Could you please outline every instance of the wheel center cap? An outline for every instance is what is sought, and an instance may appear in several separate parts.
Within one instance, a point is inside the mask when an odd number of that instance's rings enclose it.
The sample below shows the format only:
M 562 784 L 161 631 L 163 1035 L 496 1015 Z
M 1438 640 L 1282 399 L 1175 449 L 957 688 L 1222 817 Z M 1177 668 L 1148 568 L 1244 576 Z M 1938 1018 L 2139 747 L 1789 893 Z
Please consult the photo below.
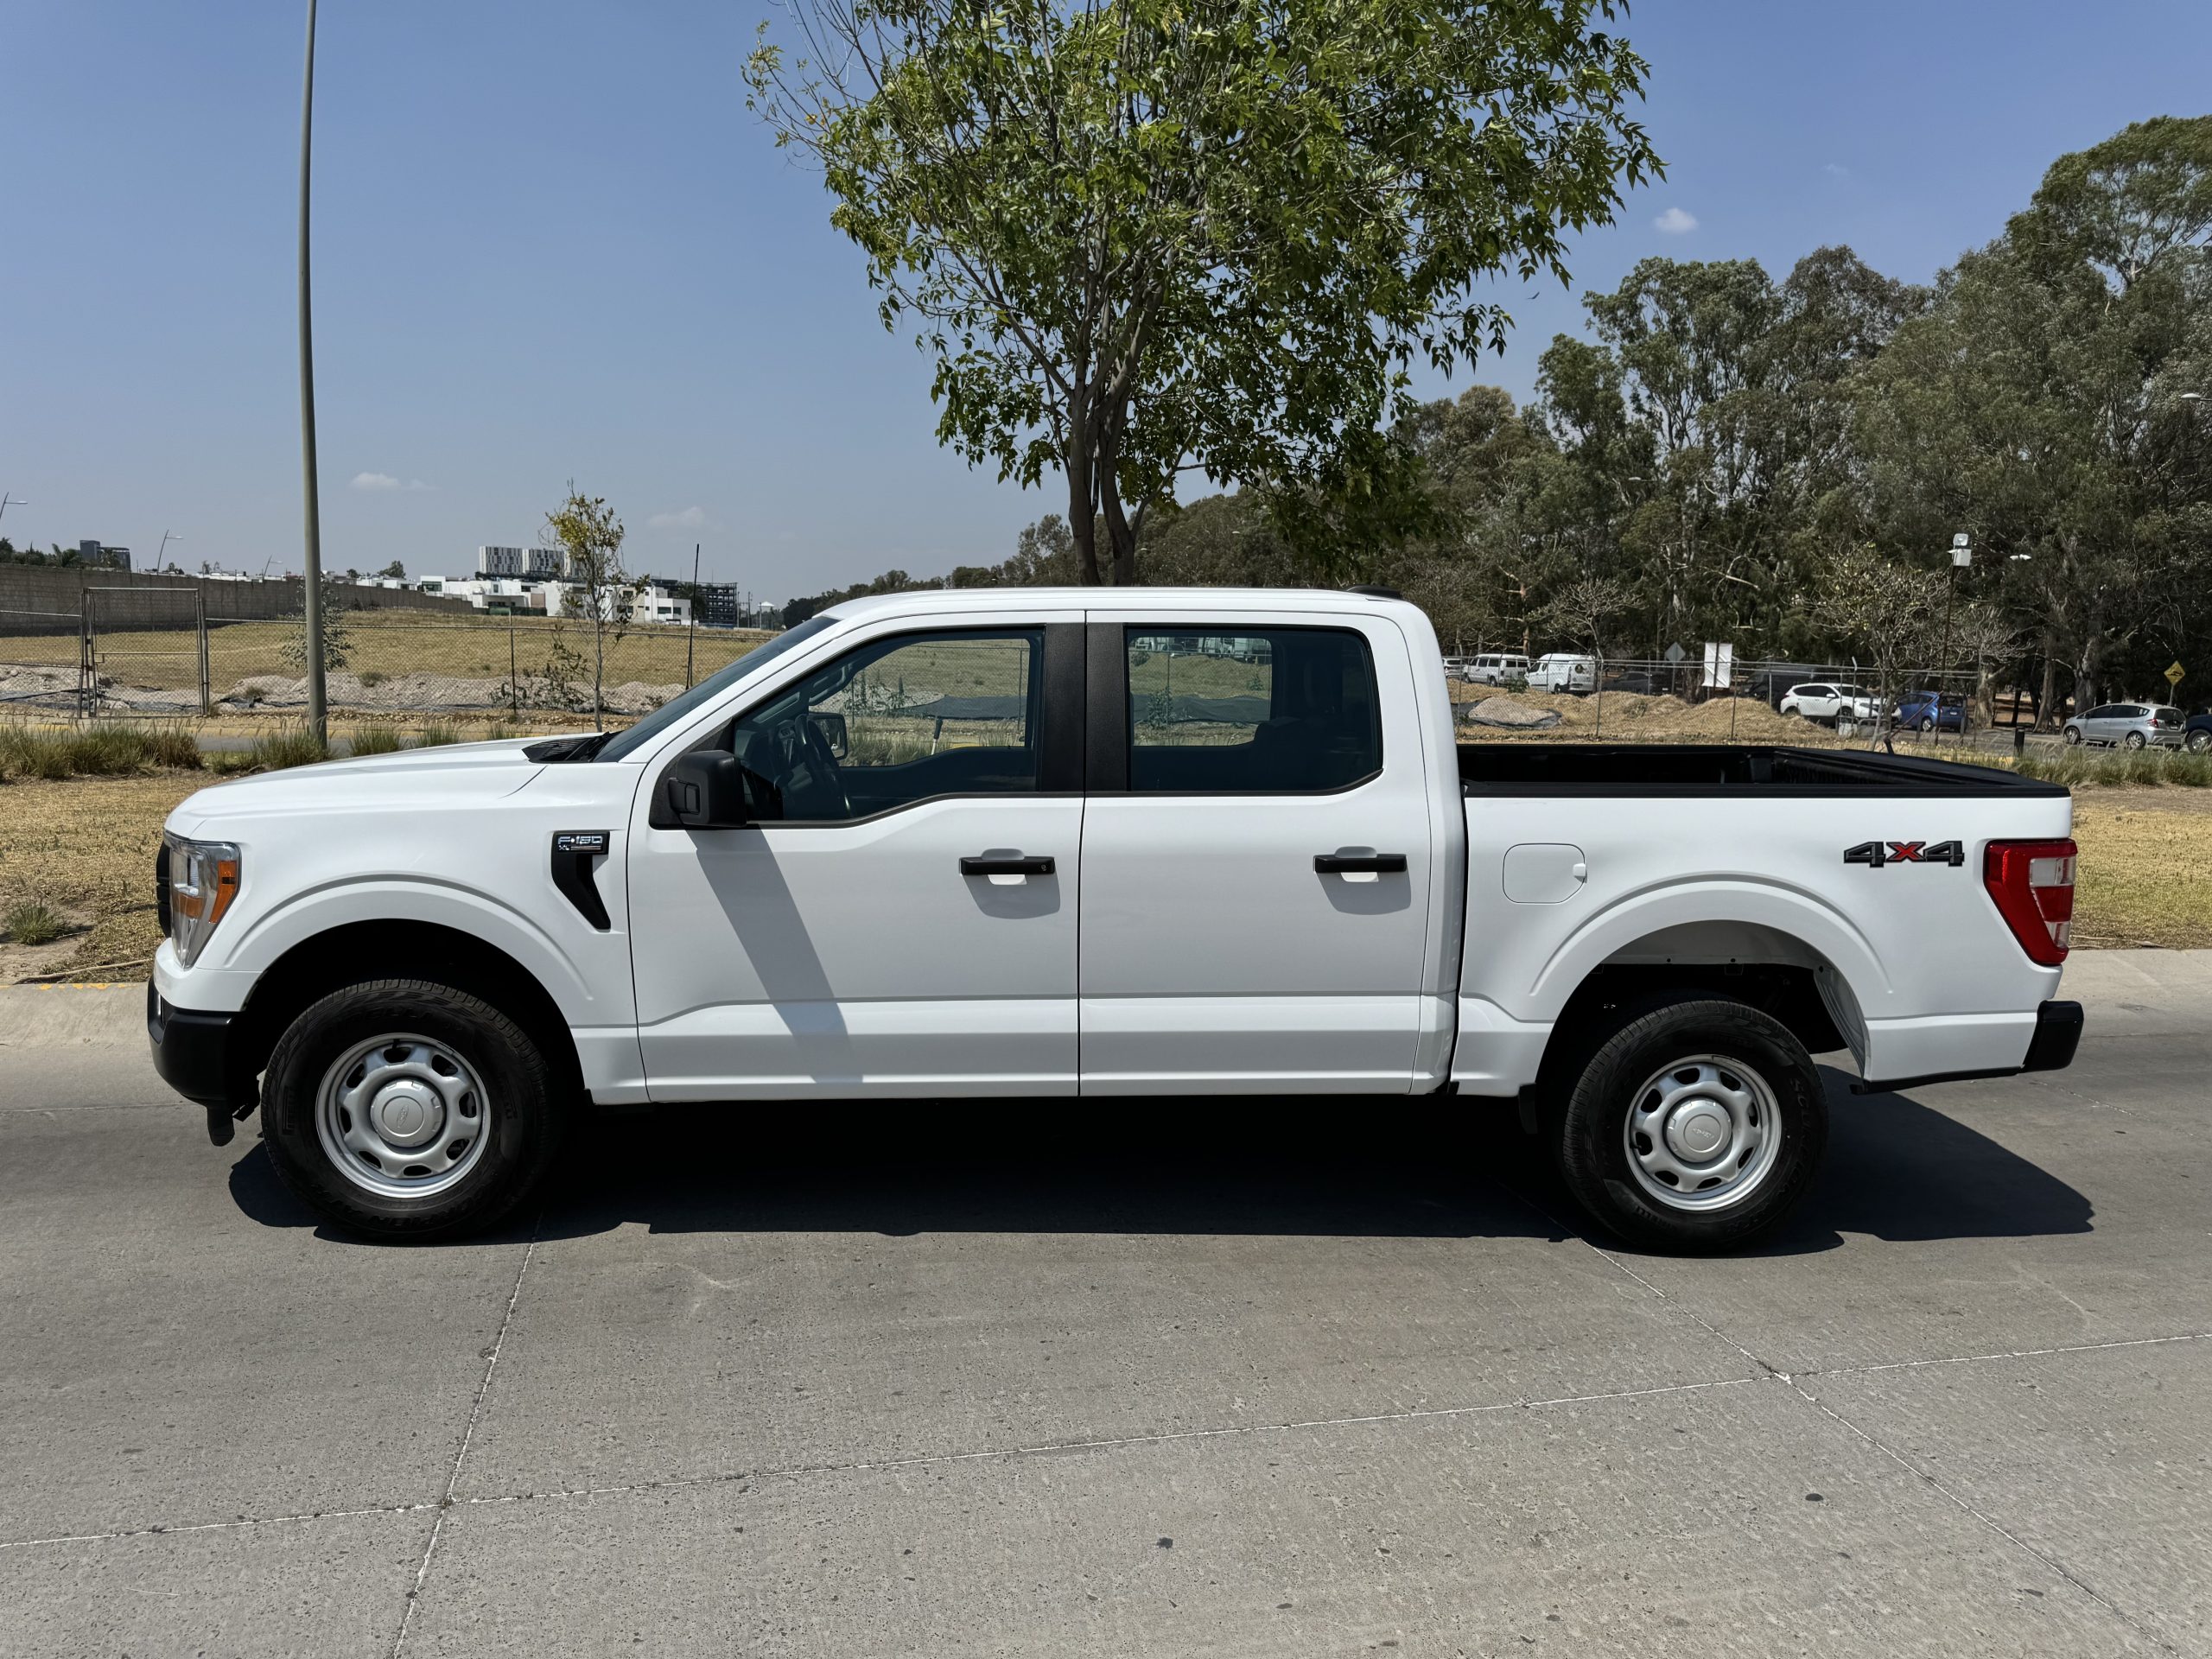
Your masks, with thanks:
M 1694 1103 L 1675 1115 L 1668 1127 L 1667 1135 L 1675 1153 L 1689 1160 L 1702 1160 L 1715 1155 L 1728 1141 L 1732 1125 L 1726 1111 L 1710 1102 Z
M 396 1084 L 379 1093 L 370 1111 L 379 1136 L 395 1147 L 411 1147 L 430 1139 L 439 1129 L 443 1121 L 443 1107 L 428 1086 L 412 1081 Z

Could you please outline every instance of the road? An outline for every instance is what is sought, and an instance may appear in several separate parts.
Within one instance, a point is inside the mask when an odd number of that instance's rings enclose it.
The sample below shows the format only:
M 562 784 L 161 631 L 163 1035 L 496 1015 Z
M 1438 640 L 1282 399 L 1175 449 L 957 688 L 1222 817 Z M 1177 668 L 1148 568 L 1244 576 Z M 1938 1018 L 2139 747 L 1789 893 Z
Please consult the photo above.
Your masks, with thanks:
M 1630 1254 L 1580 1230 L 1517 1134 L 1452 1102 L 1083 1109 L 638 1115 L 595 1121 L 543 1208 L 494 1241 L 440 1249 L 372 1249 L 327 1234 L 276 1186 L 251 1125 L 220 1152 L 148 1069 L 130 990 L 0 993 L 0 1650 L 9 1655 L 245 1654 L 1322 1655 L 2212 1654 L 2212 962 L 2206 954 L 2078 954 L 2068 988 L 2091 1005 L 2089 1035 L 2069 1073 L 1855 1099 L 1835 1079 L 1834 1146 L 1823 1182 L 1785 1236 L 1743 1258 L 1682 1262 Z

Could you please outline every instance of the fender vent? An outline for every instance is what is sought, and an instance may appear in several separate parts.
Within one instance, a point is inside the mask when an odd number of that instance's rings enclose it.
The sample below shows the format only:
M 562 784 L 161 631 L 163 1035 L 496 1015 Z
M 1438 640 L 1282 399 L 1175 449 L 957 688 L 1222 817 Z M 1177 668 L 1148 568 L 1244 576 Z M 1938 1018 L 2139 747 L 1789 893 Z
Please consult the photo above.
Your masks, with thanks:
M 596 861 L 609 853 L 612 835 L 606 831 L 556 832 L 552 838 L 550 872 L 555 886 L 594 929 L 604 932 L 611 930 L 611 921 L 594 876 Z

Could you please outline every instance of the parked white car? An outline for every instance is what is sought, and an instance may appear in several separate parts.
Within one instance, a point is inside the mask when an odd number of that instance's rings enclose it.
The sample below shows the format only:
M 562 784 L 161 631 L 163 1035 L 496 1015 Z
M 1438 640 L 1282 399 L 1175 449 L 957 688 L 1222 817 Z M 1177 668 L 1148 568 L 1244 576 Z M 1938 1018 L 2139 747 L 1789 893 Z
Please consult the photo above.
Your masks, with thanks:
M 620 734 L 498 741 L 328 762 L 203 789 L 168 817 L 154 880 L 164 941 L 148 990 L 149 1035 L 161 1075 L 206 1109 L 217 1145 L 257 1105 L 272 1167 L 334 1224 L 382 1238 L 448 1236 L 491 1225 L 537 1185 L 563 1136 L 615 1134 L 598 1109 L 706 1101 L 772 1116 L 794 1102 L 923 1100 L 950 1125 L 967 1097 L 1083 1097 L 1051 1111 L 1162 1126 L 1190 1110 L 1116 1108 L 1126 1096 L 1194 1097 L 1369 1094 L 1399 1103 L 1316 1117 L 1325 1137 L 1419 1144 L 1447 1122 L 1542 1135 L 1577 1199 L 1617 1235 L 1656 1249 L 1738 1245 L 1777 1224 L 1813 1181 L 1829 1108 L 1812 1053 L 1849 1048 L 1865 1088 L 2065 1066 L 2082 1029 L 2079 1005 L 2057 1001 L 2075 870 L 2068 790 L 1993 768 L 1781 747 L 1458 744 L 1435 638 L 1420 610 L 1392 597 L 1309 591 L 1004 588 L 911 592 L 847 602 L 793 627 Z M 626 1118 L 626 1144 L 677 1132 Z
M 1875 720 L 1883 707 L 1880 698 L 1862 688 L 1845 683 L 1820 682 L 1794 685 L 1783 696 L 1777 707 L 1783 715 L 1798 715 L 1813 721 L 1833 722 L 1840 718 L 1863 721 Z
M 1529 675 L 1529 659 L 1524 655 L 1508 653 L 1484 653 L 1474 658 L 1465 674 L 1466 682 L 1472 683 L 1495 685 L 1519 684 L 1527 681 Z
M 1549 653 L 1540 658 L 1529 674 L 1529 685 L 1534 690 L 1582 694 L 1595 690 L 1598 681 L 1598 664 L 1593 657 L 1564 653 Z

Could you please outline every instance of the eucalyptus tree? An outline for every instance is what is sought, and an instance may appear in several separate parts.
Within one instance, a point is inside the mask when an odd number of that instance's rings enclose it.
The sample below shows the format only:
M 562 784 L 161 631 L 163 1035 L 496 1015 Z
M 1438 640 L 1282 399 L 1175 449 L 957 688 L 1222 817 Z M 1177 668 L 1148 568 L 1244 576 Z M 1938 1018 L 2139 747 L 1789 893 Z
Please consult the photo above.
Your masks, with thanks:
M 1186 471 L 1264 491 L 1281 537 L 1322 565 L 1428 524 L 1421 473 L 1382 429 L 1408 407 L 1408 372 L 1422 362 L 1445 371 L 1503 339 L 1510 319 L 1479 285 L 1498 273 L 1567 278 L 1566 238 L 1611 219 L 1623 190 L 1661 168 L 1632 111 L 1647 65 L 1613 29 L 1616 0 L 1037 0 L 995 9 L 957 0 L 787 0 L 788 29 L 764 33 L 748 64 L 749 101 L 785 144 L 818 162 L 835 203 L 830 220 L 861 247 L 887 328 L 911 327 L 933 367 L 939 442 L 1027 487 L 1060 473 L 1081 576 L 1133 582 L 1141 519 Z

